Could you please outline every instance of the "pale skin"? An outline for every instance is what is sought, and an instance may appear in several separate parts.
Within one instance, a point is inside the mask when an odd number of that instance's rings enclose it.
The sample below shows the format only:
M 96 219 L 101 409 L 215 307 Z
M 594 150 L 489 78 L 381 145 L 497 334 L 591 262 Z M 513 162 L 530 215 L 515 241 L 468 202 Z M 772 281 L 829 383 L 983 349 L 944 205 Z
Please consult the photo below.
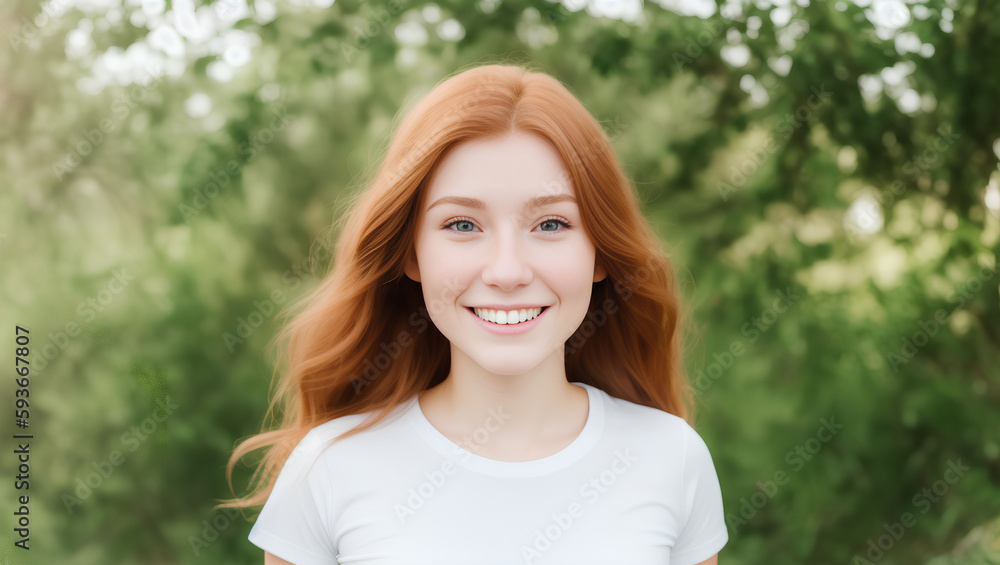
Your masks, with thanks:
M 507 137 L 463 142 L 445 156 L 428 181 L 415 234 L 414 253 L 405 263 L 405 275 L 420 284 L 432 321 L 451 344 L 451 369 L 445 381 L 419 395 L 420 406 L 430 423 L 446 436 L 480 456 L 503 461 L 533 461 L 560 451 L 577 437 L 587 421 L 588 398 L 585 390 L 567 382 L 563 347 L 587 314 L 593 283 L 607 277 L 604 269 L 595 259 L 596 249 L 583 227 L 578 202 L 560 155 L 546 139 L 517 132 Z M 537 325 L 530 331 L 516 335 L 499 335 L 484 329 L 469 308 L 492 305 L 527 305 L 547 307 Z M 498 408 L 510 416 L 498 430 L 491 433 L 487 441 L 470 447 L 462 441 Z
M 484 422 L 491 410 L 500 408 L 511 417 L 483 443 L 465 447 L 480 456 L 501 461 L 533 461 L 561 451 L 579 436 L 588 418 L 589 402 L 586 390 L 567 381 L 563 347 L 587 315 L 593 283 L 605 279 L 607 272 L 596 258 L 596 249 L 582 226 L 581 214 L 564 164 L 555 147 L 542 137 L 518 132 L 505 137 L 464 142 L 447 154 L 432 174 L 420 208 L 413 256 L 407 259 L 404 269 L 409 278 L 419 283 L 434 324 L 451 343 L 451 370 L 444 381 L 418 395 L 419 405 L 430 423 L 458 445 Z M 534 328 L 518 335 L 499 335 L 484 328 L 468 308 L 485 305 L 534 305 L 548 307 Z M 279 565 L 291 563 L 265 552 L 265 565 Z M 716 555 L 698 565 L 717 565 Z

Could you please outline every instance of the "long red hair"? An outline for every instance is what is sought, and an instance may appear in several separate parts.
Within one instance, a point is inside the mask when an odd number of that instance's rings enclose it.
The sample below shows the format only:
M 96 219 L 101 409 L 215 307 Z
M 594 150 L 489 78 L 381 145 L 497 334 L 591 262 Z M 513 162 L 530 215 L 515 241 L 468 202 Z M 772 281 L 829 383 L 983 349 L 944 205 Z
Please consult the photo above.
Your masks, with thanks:
M 567 167 L 584 223 L 608 276 L 594 285 L 587 316 L 565 346 L 567 380 L 590 384 L 622 399 L 653 407 L 692 421 L 691 392 L 681 364 L 681 308 L 672 268 L 659 240 L 643 216 L 636 194 L 599 122 L 556 78 L 520 65 L 489 65 L 476 66 L 442 81 L 412 108 L 398 126 L 384 159 L 370 184 L 350 201 L 334 251 L 332 268 L 316 288 L 299 302 L 300 310 L 278 333 L 280 378 L 267 412 L 282 404 L 282 426 L 250 437 L 236 447 L 227 465 L 227 480 L 232 490 L 232 471 L 237 461 L 256 449 L 269 447 L 249 482 L 256 483 L 248 495 L 224 501 L 215 508 L 256 506 L 265 503 L 290 452 L 312 428 L 337 417 L 373 412 L 368 419 L 335 439 L 354 435 L 378 423 L 396 406 L 445 379 L 450 367 L 450 344 L 429 319 L 419 284 L 404 276 L 403 262 L 413 251 L 419 198 L 429 176 L 447 149 L 463 141 L 500 136 L 516 131 L 539 135 L 553 143 Z

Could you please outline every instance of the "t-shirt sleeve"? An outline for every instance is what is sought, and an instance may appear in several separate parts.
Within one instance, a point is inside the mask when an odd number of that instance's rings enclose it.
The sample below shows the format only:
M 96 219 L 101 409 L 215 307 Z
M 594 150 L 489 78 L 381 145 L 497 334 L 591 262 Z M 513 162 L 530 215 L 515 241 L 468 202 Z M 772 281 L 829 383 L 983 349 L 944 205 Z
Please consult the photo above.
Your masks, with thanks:
M 728 541 L 728 532 L 726 527 L 720 483 L 707 445 L 697 432 L 688 425 L 685 425 L 685 457 L 683 477 L 684 499 L 687 520 L 671 551 L 671 565 L 696 565 L 718 553 Z
M 311 431 L 293 450 L 280 472 L 271 493 L 248 536 L 249 541 L 260 548 L 295 565 L 336 565 L 337 561 L 332 529 L 333 517 L 330 505 L 332 499 L 331 476 L 324 457 L 320 456 L 323 442 Z

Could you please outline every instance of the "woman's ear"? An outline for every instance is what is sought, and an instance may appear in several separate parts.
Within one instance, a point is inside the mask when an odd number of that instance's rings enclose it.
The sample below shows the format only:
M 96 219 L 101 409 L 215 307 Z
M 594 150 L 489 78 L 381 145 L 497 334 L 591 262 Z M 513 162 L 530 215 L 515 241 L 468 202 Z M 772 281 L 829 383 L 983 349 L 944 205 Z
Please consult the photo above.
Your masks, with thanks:
M 404 261 L 404 272 L 407 277 L 416 282 L 420 283 L 419 269 L 413 253 L 409 253 Z
M 607 277 L 607 271 L 600 257 L 597 257 L 595 261 L 594 276 L 593 282 L 599 282 Z

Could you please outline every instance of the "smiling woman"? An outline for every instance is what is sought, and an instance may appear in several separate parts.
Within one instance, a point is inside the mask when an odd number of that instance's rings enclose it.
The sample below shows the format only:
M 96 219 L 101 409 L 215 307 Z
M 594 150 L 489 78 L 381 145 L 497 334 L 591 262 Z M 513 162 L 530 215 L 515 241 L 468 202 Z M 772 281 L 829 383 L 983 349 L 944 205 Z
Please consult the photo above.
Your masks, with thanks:
M 416 224 L 415 255 L 406 260 L 405 271 L 409 278 L 420 283 L 425 303 L 444 306 L 430 311 L 435 327 L 452 343 L 451 377 L 439 386 L 446 389 L 477 367 L 508 378 L 492 379 L 492 389 L 506 389 L 520 382 L 523 393 L 547 391 L 554 397 L 546 399 L 532 393 L 538 411 L 554 404 L 567 392 L 562 348 L 587 314 L 593 284 L 607 276 L 602 266 L 595 264 L 595 246 L 582 226 L 579 208 L 569 178 L 557 149 L 542 136 L 517 131 L 504 137 L 464 141 L 446 153 L 429 179 L 424 200 L 430 202 Z M 562 417 L 557 414 L 522 422 L 520 432 L 505 428 L 504 433 L 523 437 L 525 432 Z M 536 309 L 544 309 L 544 316 L 534 317 Z M 534 321 L 527 322 L 530 308 Z
M 462 72 L 439 84 L 403 119 L 374 181 L 357 199 L 339 239 L 331 273 L 301 304 L 302 310 L 282 332 L 286 364 L 273 402 L 284 402 L 283 426 L 252 437 L 237 447 L 226 470 L 229 481 L 236 461 L 257 448 L 269 447 L 254 479 L 263 473 L 250 496 L 225 502 L 220 507 L 264 506 L 248 538 L 265 551 L 266 563 L 324 564 L 501 563 L 573 564 L 610 563 L 690 565 L 713 562 L 727 541 L 720 487 L 708 447 L 690 425 L 689 388 L 680 363 L 681 311 L 670 266 L 600 125 L 565 87 L 549 75 L 517 66 L 485 65 Z

